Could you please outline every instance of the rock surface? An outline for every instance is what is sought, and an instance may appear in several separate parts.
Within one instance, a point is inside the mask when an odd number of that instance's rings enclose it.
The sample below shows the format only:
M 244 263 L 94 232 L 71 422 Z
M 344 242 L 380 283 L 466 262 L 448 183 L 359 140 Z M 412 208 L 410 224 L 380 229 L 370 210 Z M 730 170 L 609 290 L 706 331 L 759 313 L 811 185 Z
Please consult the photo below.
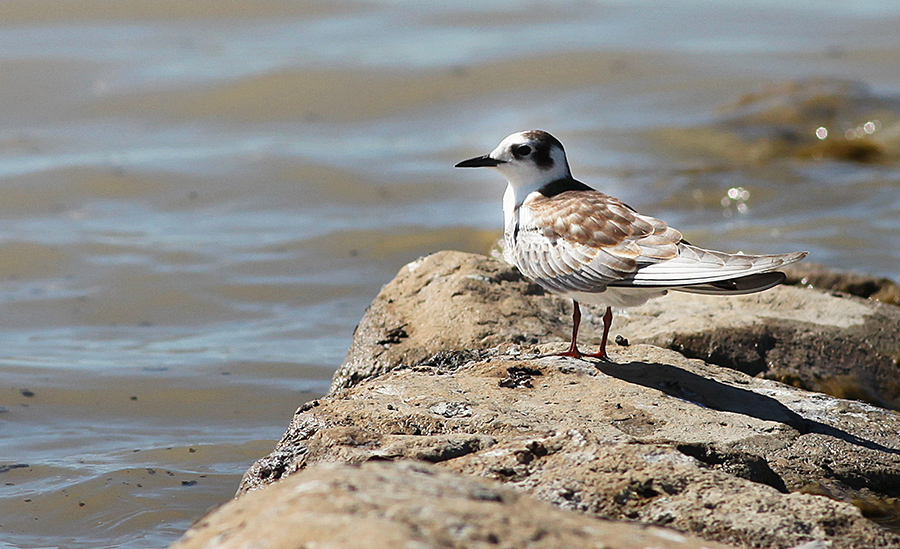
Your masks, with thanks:
M 850 271 L 836 271 L 821 265 L 805 262 L 788 265 L 785 269 L 788 284 L 805 286 L 811 288 L 832 290 L 851 295 L 875 300 L 894 305 L 900 305 L 900 286 L 888 278 L 871 276 Z
M 611 336 L 620 335 L 632 343 L 644 342 L 677 350 L 685 355 L 812 390 L 846 398 L 855 398 L 900 410 L 900 385 L 897 381 L 900 358 L 900 307 L 798 287 L 781 286 L 760 294 L 726 298 L 671 292 L 669 296 L 616 315 Z M 335 375 L 331 391 L 344 388 L 397 367 L 415 365 L 444 350 L 482 350 L 506 343 L 533 344 L 568 340 L 571 329 L 571 301 L 546 293 L 521 277 L 515 268 L 492 258 L 458 252 L 438 252 L 403 267 L 397 277 L 382 288 L 358 326 L 348 356 Z M 795 280 L 811 277 L 820 288 L 848 289 L 869 288 L 861 281 L 878 281 L 853 274 L 824 274 L 821 270 L 796 271 Z M 600 313 L 585 317 L 579 341 L 599 343 L 602 324 Z M 889 280 L 878 286 L 890 292 Z
M 564 350 L 570 327 L 571 304 L 524 281 L 510 266 L 486 257 L 442 251 L 409 264 L 375 299 L 356 331 L 354 343 L 327 396 L 300 407 L 276 449 L 246 472 L 237 500 L 190 532 L 185 540 L 199 539 L 198 532 L 216 532 L 212 546 L 230 546 L 229 536 L 252 536 L 258 515 L 278 525 L 321 520 L 334 537 L 344 530 L 358 532 L 354 519 L 397 533 L 399 541 L 419 543 L 405 528 L 410 522 L 383 524 L 384 516 L 410 516 L 370 506 L 369 495 L 318 517 L 306 511 L 332 496 L 300 497 L 286 487 L 270 497 L 266 494 L 296 477 L 321 480 L 339 501 L 351 488 L 333 483 L 324 464 L 415 461 L 482 479 L 494 491 L 501 484 L 520 493 L 522 502 L 533 496 L 581 519 L 629 521 L 664 527 L 673 535 L 694 535 L 707 541 L 739 547 L 792 548 L 812 541 L 836 548 L 900 547 L 900 414 L 870 405 L 814 393 L 767 378 L 780 377 L 801 385 L 828 385 L 823 380 L 845 376 L 879 402 L 895 403 L 889 382 L 897 377 L 899 308 L 874 301 L 799 287 L 780 287 L 761 294 L 732 298 L 712 298 L 675 293 L 616 317 L 613 332 L 632 341 L 609 348 L 614 364 L 540 355 Z M 585 318 L 581 344 L 598 339 L 600 317 Z M 451 511 L 448 525 L 423 526 L 429 534 L 462 528 Z M 413 505 L 445 514 L 433 497 L 417 496 Z M 581 527 L 577 521 L 551 531 L 560 539 Z M 493 530 L 479 522 L 473 528 L 482 534 Z M 386 496 L 394 489 L 371 489 Z
M 860 403 L 815 394 L 695 360 L 651 345 L 638 345 L 616 351 L 613 365 L 557 357 L 531 358 L 512 348 L 472 361 L 443 360 L 397 370 L 309 404 L 298 412 L 277 450 L 248 470 L 241 490 L 249 491 L 317 463 L 411 459 L 436 463 L 453 470 L 504 482 L 560 507 L 601 517 L 664 525 L 711 540 L 746 547 L 790 547 L 815 539 L 833 540 L 834 547 L 900 547 L 900 537 L 876 526 L 847 501 L 900 497 L 900 415 Z M 787 491 L 829 494 L 834 499 Z
M 513 490 L 422 463 L 380 463 L 360 465 L 330 464 L 303 471 L 266 490 L 250 494 L 226 505 L 216 513 L 213 520 L 200 521 L 175 547 L 181 549 L 208 547 L 264 547 L 271 548 L 356 547 L 392 549 L 403 548 L 532 548 L 597 547 L 627 549 L 659 548 L 714 549 L 724 546 L 665 529 L 626 523 L 600 520 L 558 509 Z
M 879 302 L 796 287 L 783 286 L 758 294 L 726 299 L 709 296 L 694 296 L 677 292 L 622 315 L 616 332 L 635 342 L 649 343 L 677 350 L 687 356 L 812 390 L 846 398 L 861 399 L 880 406 L 896 409 L 900 408 L 900 387 L 897 380 L 900 361 L 900 308 Z
M 416 364 L 442 351 L 465 349 L 486 349 L 506 342 L 533 343 L 551 338 L 563 338 L 569 330 L 562 321 L 567 305 L 564 300 L 548 295 L 537 285 L 525 280 L 514 267 L 494 259 L 479 255 L 448 251 L 421 258 L 403 267 L 397 277 L 386 285 L 370 305 L 356 330 L 346 359 L 334 376 L 332 390 L 351 386 L 363 380 L 382 374 L 399 366 Z

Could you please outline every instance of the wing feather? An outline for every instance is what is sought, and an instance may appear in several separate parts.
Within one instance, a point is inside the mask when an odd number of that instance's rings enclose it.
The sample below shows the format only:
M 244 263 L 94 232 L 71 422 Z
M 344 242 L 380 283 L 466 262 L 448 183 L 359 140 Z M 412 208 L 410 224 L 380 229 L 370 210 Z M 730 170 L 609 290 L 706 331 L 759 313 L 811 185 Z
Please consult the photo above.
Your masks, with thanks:
M 601 192 L 591 190 L 565 191 L 549 198 L 537 193 L 530 194 L 519 208 L 518 224 L 515 231 L 507 235 L 510 257 L 525 276 L 555 292 L 603 292 L 607 286 L 626 287 L 677 287 L 694 285 L 698 291 L 706 291 L 708 284 L 769 271 L 804 258 L 806 253 L 756 256 L 723 253 L 692 246 L 684 242 L 682 234 L 656 218 L 639 214 L 620 201 Z M 722 291 L 717 287 L 708 287 L 715 291 Z

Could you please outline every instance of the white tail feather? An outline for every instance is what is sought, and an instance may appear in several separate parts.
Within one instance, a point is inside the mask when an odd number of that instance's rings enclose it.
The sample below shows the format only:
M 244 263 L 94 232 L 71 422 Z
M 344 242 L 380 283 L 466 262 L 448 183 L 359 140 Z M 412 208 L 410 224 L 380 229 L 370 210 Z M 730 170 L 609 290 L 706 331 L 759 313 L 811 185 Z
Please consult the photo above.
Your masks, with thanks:
M 695 286 L 729 280 L 772 271 L 781 267 L 802 260 L 808 252 L 768 255 L 752 255 L 730 254 L 703 249 L 682 243 L 678 258 L 642 267 L 627 283 L 631 286 Z M 707 293 L 695 288 L 695 293 Z M 721 289 L 709 293 L 722 293 Z

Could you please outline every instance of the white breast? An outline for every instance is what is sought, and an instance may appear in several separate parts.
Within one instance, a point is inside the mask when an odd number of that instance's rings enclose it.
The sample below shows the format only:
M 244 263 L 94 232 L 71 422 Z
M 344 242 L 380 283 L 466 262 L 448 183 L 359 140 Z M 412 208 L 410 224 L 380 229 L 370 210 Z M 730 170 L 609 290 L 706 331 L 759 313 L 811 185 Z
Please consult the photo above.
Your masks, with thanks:
M 504 240 L 505 244 L 504 251 L 504 259 L 509 263 L 516 265 L 514 250 L 516 244 L 514 238 L 515 228 L 518 223 L 518 210 L 515 192 L 512 186 L 508 185 L 504 194 L 503 201 L 504 223 Z

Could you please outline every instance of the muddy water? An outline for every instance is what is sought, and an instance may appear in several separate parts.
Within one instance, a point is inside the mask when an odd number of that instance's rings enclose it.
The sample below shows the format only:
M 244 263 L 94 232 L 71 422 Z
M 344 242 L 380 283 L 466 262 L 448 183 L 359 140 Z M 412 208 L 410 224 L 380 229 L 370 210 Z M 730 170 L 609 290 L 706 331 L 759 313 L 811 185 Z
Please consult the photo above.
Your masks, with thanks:
M 0 21 L 0 547 L 159 547 L 172 541 L 210 507 L 231 497 L 246 466 L 271 448 L 299 404 L 325 391 L 367 303 L 400 266 L 422 254 L 446 248 L 486 252 L 499 234 L 502 183 L 495 174 L 452 170 L 453 162 L 490 150 L 508 132 L 536 127 L 550 130 L 566 143 L 575 175 L 682 229 L 692 241 L 726 249 L 767 252 L 809 249 L 815 262 L 897 277 L 900 263 L 900 170 L 892 148 L 897 141 L 896 112 L 883 102 L 900 94 L 900 9 L 894 1 L 842 7 L 833 3 L 679 3 L 677 8 L 650 2 L 524 4 L 467 2 L 425 7 L 416 2 L 295 2 L 43 0 L 2 3 Z M 812 77 L 862 81 L 871 94 L 849 102 L 838 87 L 829 103 L 842 114 L 814 108 L 793 122 L 802 142 L 824 124 L 835 137 L 866 126 L 885 154 L 860 161 L 816 149 L 768 146 L 786 131 L 764 115 L 749 134 L 737 100 L 773 81 L 799 82 Z M 797 99 L 775 93 L 774 105 L 790 112 Z

